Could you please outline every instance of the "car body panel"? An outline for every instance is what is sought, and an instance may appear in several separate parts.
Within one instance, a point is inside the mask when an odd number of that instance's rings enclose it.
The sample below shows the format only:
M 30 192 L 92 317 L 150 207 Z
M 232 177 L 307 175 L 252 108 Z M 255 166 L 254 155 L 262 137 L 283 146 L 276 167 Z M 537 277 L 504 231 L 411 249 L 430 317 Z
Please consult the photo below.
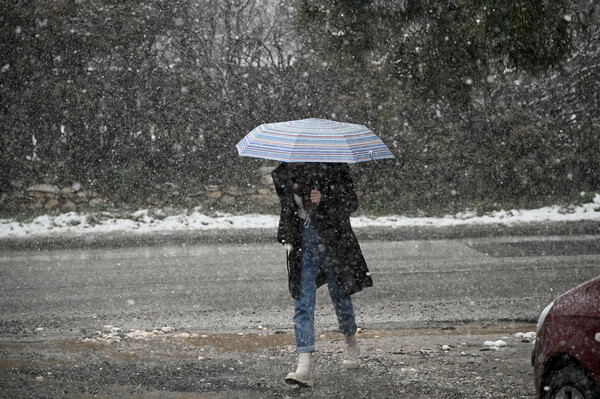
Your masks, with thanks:
M 533 358 L 536 393 L 540 397 L 544 383 L 543 379 L 552 371 L 564 366 L 564 362 L 576 360 L 586 371 L 589 377 L 594 381 L 597 391 L 600 386 L 600 343 L 598 339 L 600 331 L 600 276 L 580 285 L 557 298 L 539 329 L 536 341 Z

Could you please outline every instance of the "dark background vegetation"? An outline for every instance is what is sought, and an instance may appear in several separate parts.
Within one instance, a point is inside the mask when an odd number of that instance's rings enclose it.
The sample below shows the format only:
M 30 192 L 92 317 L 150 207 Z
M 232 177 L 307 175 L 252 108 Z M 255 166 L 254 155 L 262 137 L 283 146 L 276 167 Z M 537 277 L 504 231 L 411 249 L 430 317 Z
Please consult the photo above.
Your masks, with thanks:
M 0 192 L 21 191 L 35 182 L 67 186 L 77 182 L 101 193 L 116 207 L 146 206 L 144 199 L 161 184 L 171 183 L 190 193 L 208 184 L 247 186 L 258 185 L 258 168 L 274 162 L 238 157 L 234 144 L 259 123 L 317 117 L 365 124 L 375 131 L 398 157 L 395 161 L 362 164 L 353 168 L 366 212 L 409 214 L 421 209 L 433 215 L 473 208 L 483 211 L 512 206 L 526 207 L 577 201 L 580 193 L 600 190 L 600 44 L 599 7 L 591 0 L 348 1 L 164 0 L 0 0 Z

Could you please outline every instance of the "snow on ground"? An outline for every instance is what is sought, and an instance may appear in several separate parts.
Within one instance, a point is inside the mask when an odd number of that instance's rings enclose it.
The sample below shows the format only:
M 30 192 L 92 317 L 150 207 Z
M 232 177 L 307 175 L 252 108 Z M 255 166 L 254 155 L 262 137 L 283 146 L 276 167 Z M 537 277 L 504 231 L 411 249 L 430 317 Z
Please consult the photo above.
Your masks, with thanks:
M 165 215 L 159 210 L 140 210 L 127 215 L 120 213 L 102 212 L 87 214 L 80 214 L 71 212 L 55 216 L 40 216 L 28 222 L 20 222 L 13 219 L 0 219 L 0 238 L 38 236 L 62 234 L 101 233 L 120 231 L 128 231 L 134 233 L 143 233 L 163 231 L 205 230 L 214 229 L 234 229 L 277 228 L 278 215 L 235 215 L 218 213 L 214 216 L 209 216 L 203 213 L 201 208 L 195 208 L 187 212 L 174 215 Z M 387 216 L 378 217 L 358 216 L 351 219 L 354 228 L 366 227 L 451 226 L 470 224 L 485 224 L 498 223 L 506 225 L 533 222 L 556 221 L 600 220 L 600 194 L 596 194 L 593 202 L 569 207 L 553 206 L 532 210 L 515 210 L 491 212 L 483 216 L 478 216 L 473 212 L 464 212 L 443 217 L 421 217 Z

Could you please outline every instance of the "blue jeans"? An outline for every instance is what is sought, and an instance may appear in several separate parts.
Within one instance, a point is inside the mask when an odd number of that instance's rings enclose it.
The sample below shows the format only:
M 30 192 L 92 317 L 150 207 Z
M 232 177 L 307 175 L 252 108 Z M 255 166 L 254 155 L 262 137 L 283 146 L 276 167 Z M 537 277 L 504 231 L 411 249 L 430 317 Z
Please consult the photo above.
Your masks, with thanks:
M 316 230 L 310 227 L 302 227 L 302 260 L 300 297 L 294 300 L 295 314 L 293 319 L 297 349 L 297 353 L 313 352 L 315 348 L 314 320 L 317 284 L 316 283 L 319 267 L 325 272 L 329 293 L 335 309 L 340 330 L 345 336 L 356 334 L 357 329 L 351 297 L 343 292 L 323 248 L 320 244 Z

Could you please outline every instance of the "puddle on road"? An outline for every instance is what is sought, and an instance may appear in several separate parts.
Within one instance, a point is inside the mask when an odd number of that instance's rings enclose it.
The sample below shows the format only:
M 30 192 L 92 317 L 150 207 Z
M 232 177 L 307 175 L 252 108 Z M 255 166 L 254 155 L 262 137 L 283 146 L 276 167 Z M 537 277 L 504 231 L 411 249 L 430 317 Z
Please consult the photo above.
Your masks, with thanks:
M 294 334 L 272 334 L 262 335 L 250 334 L 246 335 L 230 334 L 216 334 L 203 337 L 185 339 L 185 343 L 189 346 L 210 346 L 220 351 L 227 352 L 249 352 L 265 348 L 295 345 Z M 369 330 L 363 331 L 357 336 L 361 339 L 373 339 L 387 337 L 422 336 L 443 335 L 478 335 L 501 334 L 513 334 L 520 332 L 535 331 L 535 325 L 519 325 L 517 326 L 492 326 L 488 327 L 474 326 L 462 326 L 445 328 L 410 330 Z M 343 340 L 343 336 L 339 333 L 326 333 L 316 335 L 316 341 L 337 340 Z
M 268 334 L 262 335 L 250 334 L 246 335 L 232 334 L 217 334 L 201 337 L 197 337 L 184 340 L 188 346 L 211 346 L 218 350 L 225 352 L 249 352 L 265 348 L 294 345 L 295 341 L 293 334 Z
M 295 342 L 294 335 L 289 333 L 279 334 L 244 334 L 224 333 L 187 337 L 187 338 L 163 336 L 159 339 L 127 341 L 120 343 L 107 343 L 60 340 L 26 344 L 29 346 L 43 345 L 45 350 L 53 348 L 64 354 L 78 354 L 101 351 L 110 353 L 113 357 L 126 362 L 133 362 L 141 360 L 142 354 L 134 351 L 137 346 L 154 347 L 161 347 L 173 344 L 182 344 L 187 347 L 211 347 L 220 352 L 252 352 L 267 348 L 287 346 L 293 346 Z M 363 330 L 357 336 L 362 339 L 374 339 L 388 337 L 426 336 L 443 335 L 472 335 L 513 334 L 519 332 L 535 331 L 535 325 L 522 324 L 518 325 L 484 327 L 480 326 L 452 326 L 445 328 L 398 330 Z M 316 335 L 316 341 L 341 341 L 344 337 L 335 331 Z M 0 350 L 6 351 L 23 350 L 25 345 L 18 343 L 0 343 Z M 11 359 L 0 359 L 0 368 L 10 367 Z M 152 353 L 153 356 L 163 356 L 170 357 L 175 355 L 169 352 L 163 353 L 157 351 Z M 123 344 L 132 346 L 130 352 L 123 352 Z M 28 363 L 39 363 L 34 360 Z M 181 357 L 181 352 L 177 351 Z

